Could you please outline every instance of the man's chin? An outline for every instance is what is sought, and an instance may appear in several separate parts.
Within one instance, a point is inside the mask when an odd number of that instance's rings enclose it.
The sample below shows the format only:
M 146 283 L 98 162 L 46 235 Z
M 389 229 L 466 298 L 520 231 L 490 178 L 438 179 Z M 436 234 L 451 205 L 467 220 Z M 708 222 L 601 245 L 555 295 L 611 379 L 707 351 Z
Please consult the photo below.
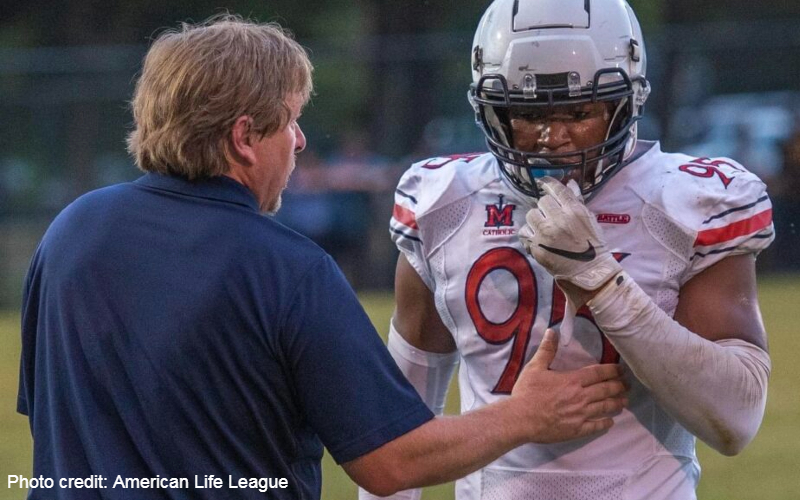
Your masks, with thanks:
M 278 195 L 277 199 L 275 200 L 267 206 L 262 208 L 262 213 L 269 216 L 274 216 L 278 212 L 281 207 L 282 203 L 282 195 Z

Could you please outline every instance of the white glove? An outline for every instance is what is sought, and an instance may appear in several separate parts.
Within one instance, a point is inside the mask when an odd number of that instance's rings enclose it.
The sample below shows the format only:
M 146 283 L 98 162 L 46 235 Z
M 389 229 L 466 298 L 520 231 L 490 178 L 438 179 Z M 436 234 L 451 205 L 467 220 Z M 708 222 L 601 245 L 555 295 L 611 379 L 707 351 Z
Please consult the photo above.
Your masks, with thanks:
M 526 215 L 526 225 L 519 230 L 520 241 L 530 255 L 553 275 L 554 279 L 567 281 L 586 291 L 595 291 L 623 270 L 608 250 L 594 216 L 575 193 L 579 191 L 577 184 L 571 179 L 567 187 L 552 177 L 545 177 L 538 181 L 541 189 L 544 194 Z

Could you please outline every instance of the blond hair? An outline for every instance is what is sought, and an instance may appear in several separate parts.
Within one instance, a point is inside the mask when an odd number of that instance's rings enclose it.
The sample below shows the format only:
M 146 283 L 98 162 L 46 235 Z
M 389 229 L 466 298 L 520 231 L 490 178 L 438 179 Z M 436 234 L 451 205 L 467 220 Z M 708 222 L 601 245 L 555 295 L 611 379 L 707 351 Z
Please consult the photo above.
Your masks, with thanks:
M 285 127 L 291 118 L 291 111 L 285 100 L 291 95 L 300 95 L 306 103 L 312 91 L 311 75 L 313 68 L 306 52 L 289 33 L 274 23 L 259 24 L 225 13 L 197 25 L 182 24 L 180 30 L 167 31 L 158 36 L 145 57 L 141 76 L 137 82 L 132 104 L 135 128 L 128 136 L 128 148 L 140 170 L 185 177 L 191 180 L 221 175 L 228 171 L 227 144 L 232 127 L 237 118 L 246 115 L 253 119 L 253 131 L 264 137 Z

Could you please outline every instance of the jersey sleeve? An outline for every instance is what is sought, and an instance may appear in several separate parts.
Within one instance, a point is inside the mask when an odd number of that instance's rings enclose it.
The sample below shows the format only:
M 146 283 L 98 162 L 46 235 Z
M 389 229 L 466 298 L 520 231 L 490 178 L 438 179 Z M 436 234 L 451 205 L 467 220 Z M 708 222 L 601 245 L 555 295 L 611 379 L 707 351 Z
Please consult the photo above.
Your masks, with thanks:
M 429 289 L 434 290 L 433 278 L 425 256 L 421 232 L 417 220 L 419 201 L 422 195 L 421 185 L 422 179 L 418 166 L 414 165 L 403 175 L 395 191 L 393 212 L 390 222 L 390 233 L 392 240 L 409 262 Z
M 763 182 L 736 162 L 727 158 L 715 159 L 699 158 L 679 166 L 664 196 L 664 204 L 670 217 L 683 225 L 687 232 L 686 258 L 688 266 L 682 278 L 682 284 L 711 266 L 729 256 L 751 253 L 755 255 L 770 245 L 774 238 L 774 228 L 772 222 L 772 205 Z
M 281 332 L 281 344 L 287 360 L 290 380 L 304 415 L 338 464 L 347 462 L 367 453 L 427 422 L 433 415 L 397 367 L 341 272 L 329 256 L 325 256 L 308 272 L 299 286 Z
M 395 202 L 390 223 L 390 233 L 394 242 L 431 291 L 435 291 L 435 282 L 431 259 L 442 246 L 469 217 L 470 196 L 488 184 L 497 180 L 499 176 L 495 158 L 489 153 L 468 153 L 430 158 L 413 164 L 403 175 L 395 192 Z

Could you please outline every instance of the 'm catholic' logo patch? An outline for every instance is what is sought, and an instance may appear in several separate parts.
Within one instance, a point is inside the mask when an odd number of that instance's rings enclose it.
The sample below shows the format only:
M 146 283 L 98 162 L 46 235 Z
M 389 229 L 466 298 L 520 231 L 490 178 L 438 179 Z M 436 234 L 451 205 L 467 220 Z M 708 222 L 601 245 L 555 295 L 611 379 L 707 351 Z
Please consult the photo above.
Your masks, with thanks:
M 498 204 L 490 204 L 485 206 L 487 217 L 484 227 L 493 229 L 484 229 L 483 235 L 512 235 L 516 233 L 514 228 L 513 215 L 516 205 L 512 204 L 503 204 L 504 197 L 501 193 Z
M 492 227 L 513 226 L 513 213 L 517 205 L 509 204 L 503 204 L 504 195 L 500 194 L 499 197 L 499 203 L 497 204 L 486 205 L 487 220 L 484 226 L 487 227 Z

